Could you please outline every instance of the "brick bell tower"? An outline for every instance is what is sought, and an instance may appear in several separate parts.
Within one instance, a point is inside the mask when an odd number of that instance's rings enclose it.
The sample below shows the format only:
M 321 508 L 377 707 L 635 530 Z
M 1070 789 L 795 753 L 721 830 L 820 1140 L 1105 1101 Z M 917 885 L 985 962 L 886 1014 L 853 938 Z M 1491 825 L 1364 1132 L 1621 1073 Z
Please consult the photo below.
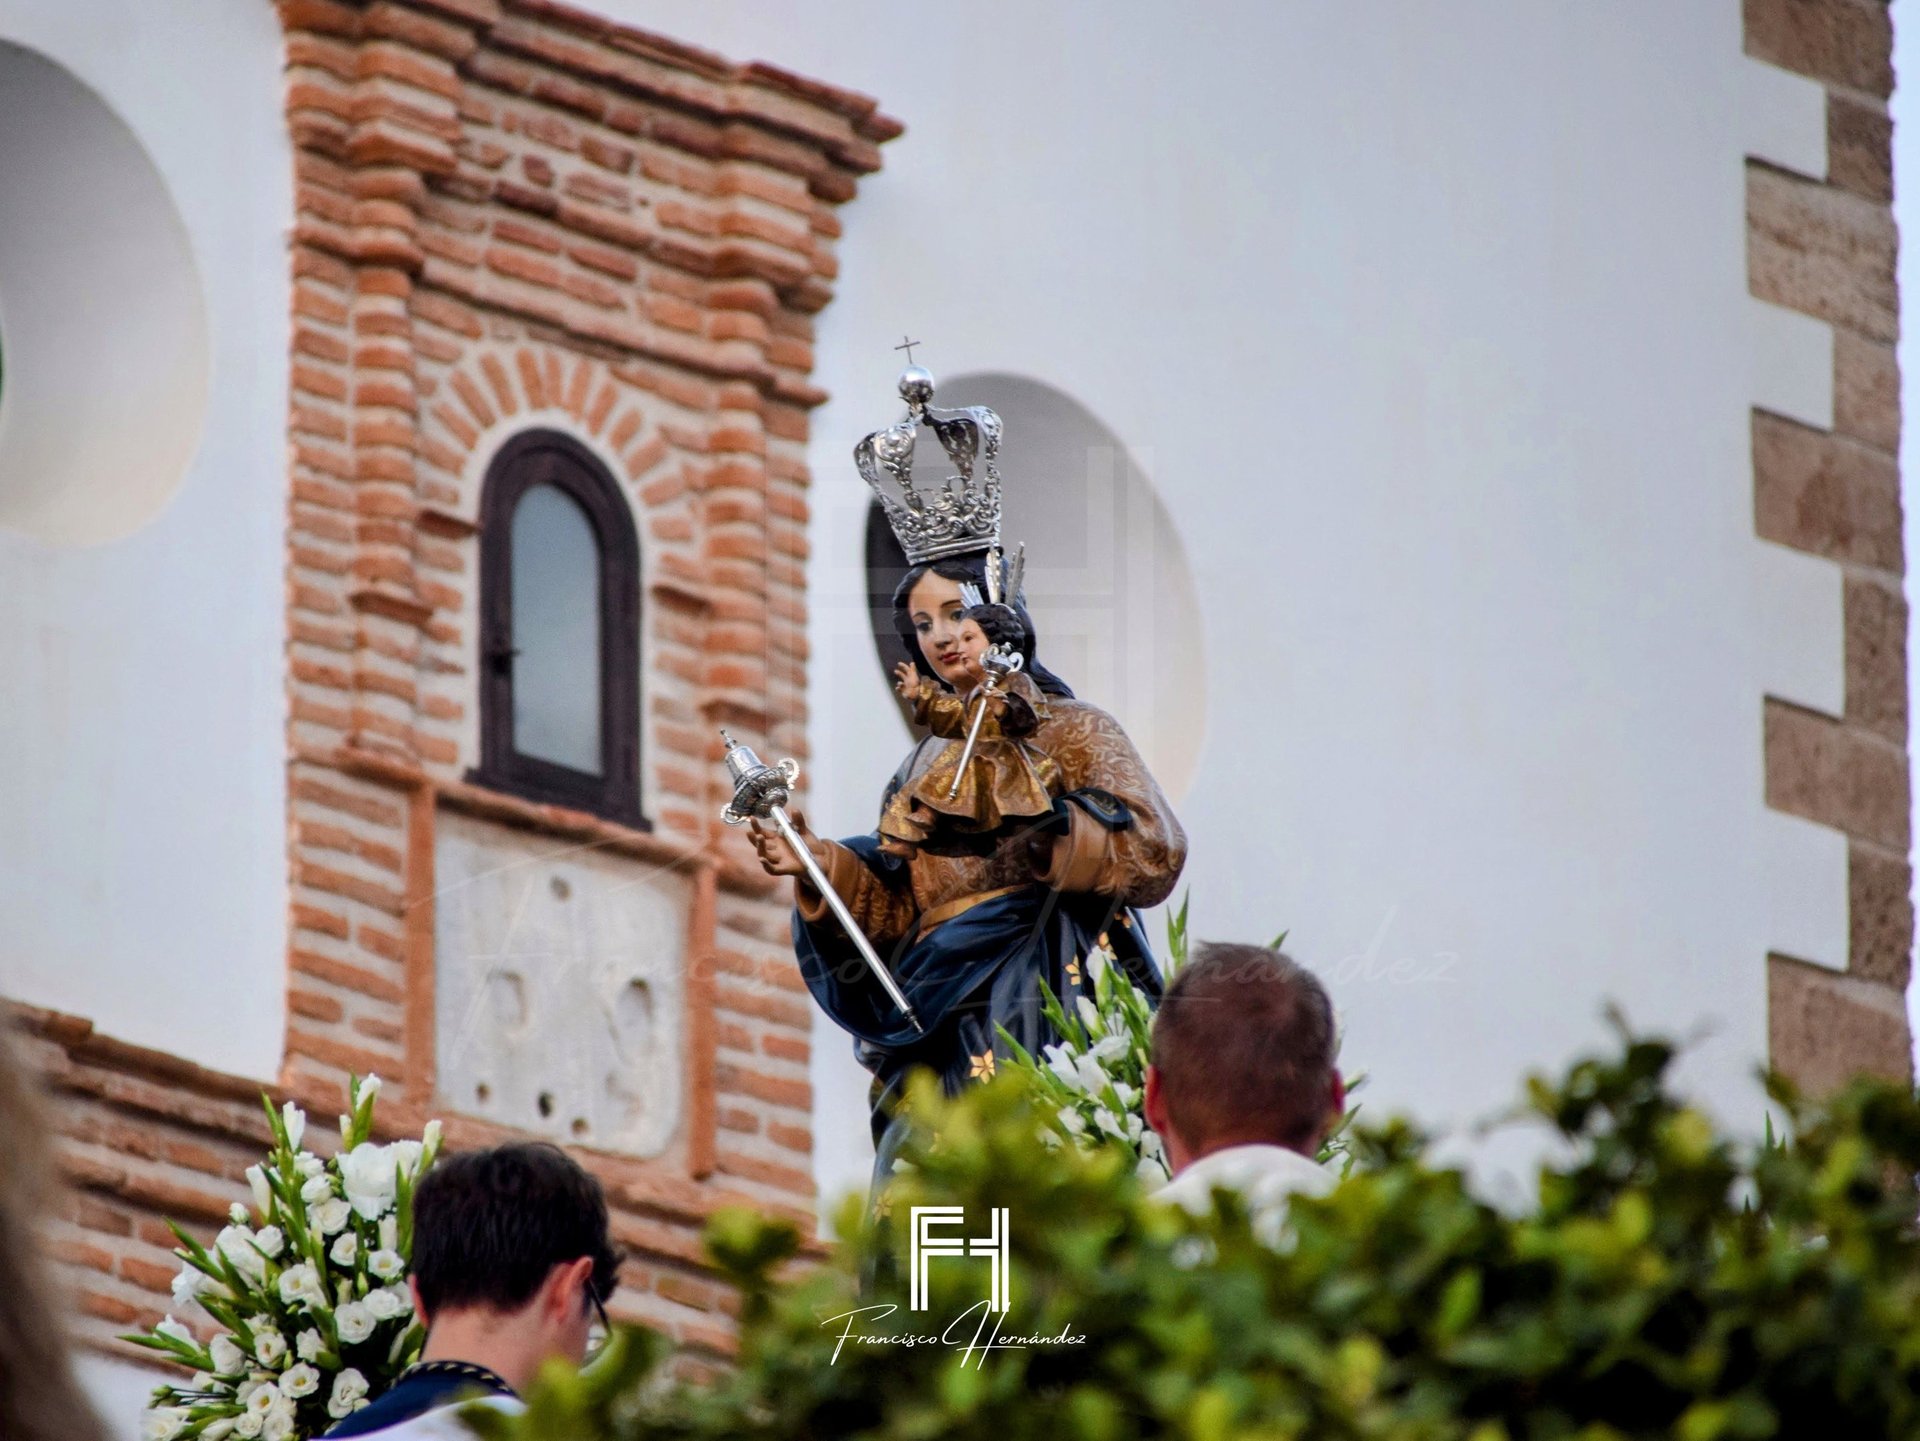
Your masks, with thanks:
M 813 1226 L 810 1005 L 789 953 L 786 898 L 717 815 L 726 799 L 718 727 L 770 754 L 806 756 L 806 528 L 814 318 L 833 296 L 838 210 L 901 128 L 866 98 L 758 64 L 743 65 L 541 0 L 280 0 L 295 181 L 287 550 L 288 1018 L 279 1090 L 323 1117 L 336 1113 L 349 1071 L 385 1077 L 382 1128 L 405 1134 L 437 1115 L 457 1148 L 528 1135 L 565 1143 L 603 1178 L 628 1261 L 614 1310 L 673 1334 L 696 1367 L 731 1353 L 732 1324 L 699 1262 L 699 1230 L 716 1206 L 742 1202 Z M 84 1021 L 25 1015 L 29 1053 L 62 1095 L 63 1159 L 78 1194 L 57 1241 L 78 1275 L 92 1341 L 160 1316 L 175 1263 L 161 1218 L 217 1226 L 265 1140 L 255 1084 L 96 1035 Z

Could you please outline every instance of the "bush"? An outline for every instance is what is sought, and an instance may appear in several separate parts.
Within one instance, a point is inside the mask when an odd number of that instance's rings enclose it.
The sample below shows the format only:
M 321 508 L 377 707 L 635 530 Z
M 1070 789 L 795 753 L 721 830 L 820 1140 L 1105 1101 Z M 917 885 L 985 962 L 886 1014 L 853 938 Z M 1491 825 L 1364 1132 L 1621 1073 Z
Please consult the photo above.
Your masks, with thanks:
M 1862 1082 L 1817 1111 L 1772 1087 L 1796 1122 L 1790 1145 L 1732 1141 L 1668 1091 L 1669 1045 L 1623 1036 L 1618 1053 L 1578 1063 L 1556 1082 L 1532 1081 L 1524 1109 L 1564 1138 L 1524 1214 L 1506 1214 L 1475 1196 L 1462 1175 L 1429 1160 L 1426 1140 L 1404 1123 L 1360 1131 L 1359 1163 L 1327 1199 L 1293 1201 L 1290 1249 L 1262 1249 L 1230 1198 L 1207 1220 L 1145 1201 L 1124 1150 L 1046 1149 L 1019 1079 L 1007 1076 L 946 1103 L 921 1084 L 909 1100 L 924 1127 L 891 1205 L 963 1204 L 968 1236 L 984 1234 L 992 1206 L 1011 1210 L 1012 1305 L 998 1336 L 1084 1339 L 1003 1349 L 964 1349 L 988 1334 L 985 1261 L 937 1260 L 925 1313 L 907 1310 L 905 1225 L 864 1226 L 854 1198 L 830 1263 L 799 1270 L 793 1229 L 751 1213 L 723 1213 L 709 1228 L 709 1254 L 742 1293 L 740 1364 L 704 1387 L 670 1380 L 663 1337 L 625 1331 L 609 1361 L 579 1376 L 550 1371 L 525 1417 L 489 1421 L 490 1433 L 523 1441 L 649 1438 L 1127 1438 L 1436 1438 L 1920 1436 L 1920 1257 L 1912 1176 L 1920 1166 L 1920 1108 L 1905 1090 Z M 948 1331 L 953 1345 L 915 1339 Z

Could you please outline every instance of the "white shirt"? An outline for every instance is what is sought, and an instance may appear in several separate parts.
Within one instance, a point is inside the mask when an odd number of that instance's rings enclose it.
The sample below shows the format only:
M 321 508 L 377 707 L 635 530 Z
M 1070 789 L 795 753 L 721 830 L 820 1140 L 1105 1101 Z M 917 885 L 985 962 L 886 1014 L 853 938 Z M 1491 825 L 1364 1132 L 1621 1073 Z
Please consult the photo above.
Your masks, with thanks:
M 1324 1195 L 1335 1187 L 1339 1177 L 1307 1156 L 1280 1146 L 1266 1143 L 1245 1143 L 1220 1148 L 1189 1163 L 1179 1174 L 1152 1195 L 1152 1199 L 1178 1205 L 1197 1216 L 1212 1214 L 1212 1190 L 1217 1187 L 1238 1193 L 1243 1199 L 1258 1235 L 1270 1243 L 1278 1239 L 1284 1225 L 1288 1200 L 1292 1194 Z
M 452 1404 L 432 1409 L 388 1427 L 368 1433 L 356 1441 L 474 1441 L 474 1432 L 457 1418 L 469 1406 L 486 1406 L 512 1414 L 524 1411 L 524 1404 L 516 1398 L 496 1395 L 475 1398 L 469 1402 Z

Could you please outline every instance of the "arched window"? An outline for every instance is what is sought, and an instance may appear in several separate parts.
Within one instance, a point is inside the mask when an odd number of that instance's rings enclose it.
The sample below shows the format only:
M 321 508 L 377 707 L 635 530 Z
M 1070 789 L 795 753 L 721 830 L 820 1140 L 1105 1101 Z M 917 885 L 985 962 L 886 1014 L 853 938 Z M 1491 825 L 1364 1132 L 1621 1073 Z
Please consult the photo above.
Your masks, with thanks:
M 639 552 L 631 513 L 616 481 L 590 451 L 558 431 L 532 430 L 513 437 L 490 463 L 480 508 L 480 681 L 481 759 L 470 780 L 527 798 L 589 810 L 629 825 L 647 827 L 640 808 L 639 763 L 640 687 Z

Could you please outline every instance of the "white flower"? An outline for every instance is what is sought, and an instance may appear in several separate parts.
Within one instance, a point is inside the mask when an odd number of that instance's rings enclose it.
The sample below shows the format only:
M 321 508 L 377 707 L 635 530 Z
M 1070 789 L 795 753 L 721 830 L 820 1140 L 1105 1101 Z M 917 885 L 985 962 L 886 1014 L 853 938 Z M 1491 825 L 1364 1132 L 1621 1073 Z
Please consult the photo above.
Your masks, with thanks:
M 358 1236 L 353 1230 L 345 1230 L 337 1237 L 328 1253 L 331 1260 L 337 1265 L 349 1268 L 353 1266 L 358 1254 Z
M 366 1303 L 350 1302 L 339 1307 L 334 1313 L 335 1327 L 341 1342 L 349 1345 L 359 1343 L 371 1335 L 376 1326 L 376 1318 Z
M 244 1403 L 248 1411 L 263 1416 L 273 1408 L 280 1398 L 280 1393 L 277 1386 L 269 1381 L 260 1384 L 248 1394 Z
M 278 1288 L 281 1299 L 286 1305 L 326 1306 L 327 1297 L 315 1268 L 310 1264 L 303 1263 L 289 1268 L 280 1275 Z
M 175 1305 L 183 1308 L 196 1302 L 199 1296 L 207 1290 L 209 1279 L 193 1265 L 185 1265 L 172 1282 L 172 1297 Z
M 1088 1096 L 1098 1097 L 1108 1083 L 1110 1078 L 1098 1062 L 1088 1055 L 1082 1054 L 1074 1059 L 1080 1087 Z
M 1089 1053 L 1103 1063 L 1109 1063 L 1125 1056 L 1130 1048 L 1129 1038 L 1118 1033 L 1103 1037 L 1090 1048 Z
M 237 1418 L 229 1416 L 216 1418 L 208 1424 L 201 1434 L 202 1441 L 223 1441 L 235 1430 Z
M 1106 1029 L 1104 1022 L 1096 1008 L 1085 995 L 1076 997 L 1076 1010 L 1081 1021 L 1086 1028 L 1090 1036 L 1099 1036 L 1104 1034 Z
M 1159 1159 L 1165 1158 L 1164 1145 L 1158 1133 L 1151 1130 L 1146 1130 L 1140 1140 L 1140 1148 L 1143 1156 Z
M 244 1226 L 232 1225 L 223 1229 L 215 1240 L 219 1251 L 245 1279 L 254 1284 L 260 1284 L 265 1278 L 267 1264 L 265 1258 L 254 1248 L 254 1234 Z
M 1066 1107 L 1057 1113 L 1061 1126 L 1070 1134 L 1079 1137 L 1086 1135 L 1086 1121 L 1076 1107 Z
M 303 1183 L 300 1193 L 302 1201 L 311 1208 L 316 1205 L 323 1202 L 333 1195 L 333 1186 L 331 1177 L 321 1172 L 311 1176 Z
M 272 1192 L 262 1167 L 257 1165 L 246 1168 L 245 1176 L 250 1187 L 257 1214 L 264 1220 L 270 1212 L 272 1204 Z
M 263 1441 L 290 1441 L 295 1429 L 295 1415 L 290 1409 L 274 1411 L 268 1414 L 263 1424 L 261 1435 Z
M 314 1367 L 303 1361 L 295 1364 L 284 1373 L 280 1382 L 281 1393 L 284 1397 L 297 1400 L 313 1393 L 318 1389 L 320 1374 Z
M 361 1080 L 353 1095 L 353 1099 L 356 1109 L 378 1095 L 382 1087 L 381 1079 L 375 1074 L 370 1073 Z
M 1136 1177 L 1144 1188 L 1150 1192 L 1158 1189 L 1167 1183 L 1169 1178 L 1166 1170 L 1159 1160 L 1151 1157 L 1142 1157 L 1136 1165 Z
M 222 1390 L 226 1389 L 215 1377 L 211 1372 L 197 1371 L 193 1375 L 191 1389 L 198 1392 L 211 1391 L 217 1388 Z
M 1116 1099 L 1121 1107 L 1131 1110 L 1139 1094 L 1135 1087 L 1116 1079 L 1113 1084 Z
M 378 1230 L 379 1246 L 381 1250 L 398 1253 L 398 1238 L 397 1217 L 390 1214 L 380 1219 Z
M 386 1245 L 386 1236 L 382 1235 L 382 1248 L 374 1251 L 368 1256 L 367 1269 L 376 1277 L 385 1281 L 391 1281 L 399 1278 L 406 1272 L 406 1263 L 396 1250 Z M 383 1233 L 386 1228 L 386 1221 L 382 1221 Z
M 423 1130 L 422 1140 L 427 1151 L 435 1154 L 439 1151 L 442 1139 L 442 1124 L 439 1119 L 435 1118 L 429 1120 Z
M 244 1438 L 251 1438 L 260 1436 L 264 1424 L 262 1416 L 249 1411 L 235 1419 L 233 1435 Z
M 163 1320 L 154 1327 L 154 1333 L 191 1344 L 194 1339 L 190 1331 L 174 1319 L 169 1313 Z
M 368 1382 L 356 1368 L 345 1368 L 335 1376 L 327 1406 L 328 1414 L 335 1419 L 342 1419 L 356 1409 L 363 1403 L 368 1391 Z
M 363 1142 L 338 1159 L 345 1196 L 353 1210 L 368 1221 L 376 1220 L 390 1207 L 395 1195 L 397 1158 L 393 1147 Z
M 246 1355 L 229 1335 L 222 1334 L 213 1339 L 209 1347 L 215 1372 L 222 1376 L 236 1376 L 244 1370 L 246 1365 Z
M 348 1222 L 352 1209 L 346 1200 L 332 1195 L 310 1208 L 310 1215 L 313 1225 L 319 1229 L 323 1235 L 331 1235 L 340 1231 Z
M 366 1298 L 364 1303 L 367 1310 L 378 1320 L 384 1321 L 403 1315 L 411 1308 L 411 1295 L 403 1285 L 373 1291 Z
M 399 1171 L 411 1178 L 417 1174 L 424 1149 L 422 1142 L 404 1139 L 393 1143 L 392 1148 Z
M 1136 1114 L 1129 1112 L 1125 1117 L 1126 1138 L 1130 1141 L 1137 1143 L 1140 1139 L 1144 1130 L 1144 1125 L 1141 1118 Z
M 1064 1143 L 1058 1133 L 1050 1129 L 1042 1129 L 1037 1134 L 1037 1138 L 1041 1146 L 1048 1151 L 1057 1151 L 1061 1149 Z
M 285 1338 L 278 1330 L 271 1327 L 262 1327 L 254 1330 L 254 1354 L 261 1364 L 271 1367 L 275 1366 L 286 1356 L 288 1348 Z
M 267 1226 L 255 1235 L 255 1244 L 268 1258 L 278 1258 L 285 1249 L 283 1232 L 277 1226 Z
M 301 1175 L 310 1178 L 322 1174 L 325 1168 L 325 1163 L 320 1157 L 309 1152 L 302 1152 L 296 1157 L 295 1166 Z
M 304 1112 L 290 1100 L 283 1105 L 282 1117 L 289 1147 L 297 1152 L 303 1138 L 306 1125 L 306 1118 Z
M 1075 1090 L 1081 1089 L 1080 1079 L 1074 1058 L 1063 1044 L 1053 1044 L 1045 1047 L 1043 1053 L 1049 1069 L 1068 1087 Z
M 242 1203 L 236 1202 L 229 1207 L 230 1220 L 235 1226 L 247 1224 L 250 1215 Z
M 188 1419 L 188 1413 L 184 1408 L 174 1407 L 155 1408 L 146 1415 L 145 1434 L 147 1441 L 171 1441 L 183 1431 Z
M 1090 981 L 1097 982 L 1106 972 L 1109 962 L 1109 953 L 1103 945 L 1091 951 L 1087 958 L 1087 973 Z
M 1110 1110 L 1104 1106 L 1097 1106 L 1094 1112 L 1094 1123 L 1097 1128 L 1116 1139 L 1127 1140 L 1126 1132 L 1119 1118 Z

